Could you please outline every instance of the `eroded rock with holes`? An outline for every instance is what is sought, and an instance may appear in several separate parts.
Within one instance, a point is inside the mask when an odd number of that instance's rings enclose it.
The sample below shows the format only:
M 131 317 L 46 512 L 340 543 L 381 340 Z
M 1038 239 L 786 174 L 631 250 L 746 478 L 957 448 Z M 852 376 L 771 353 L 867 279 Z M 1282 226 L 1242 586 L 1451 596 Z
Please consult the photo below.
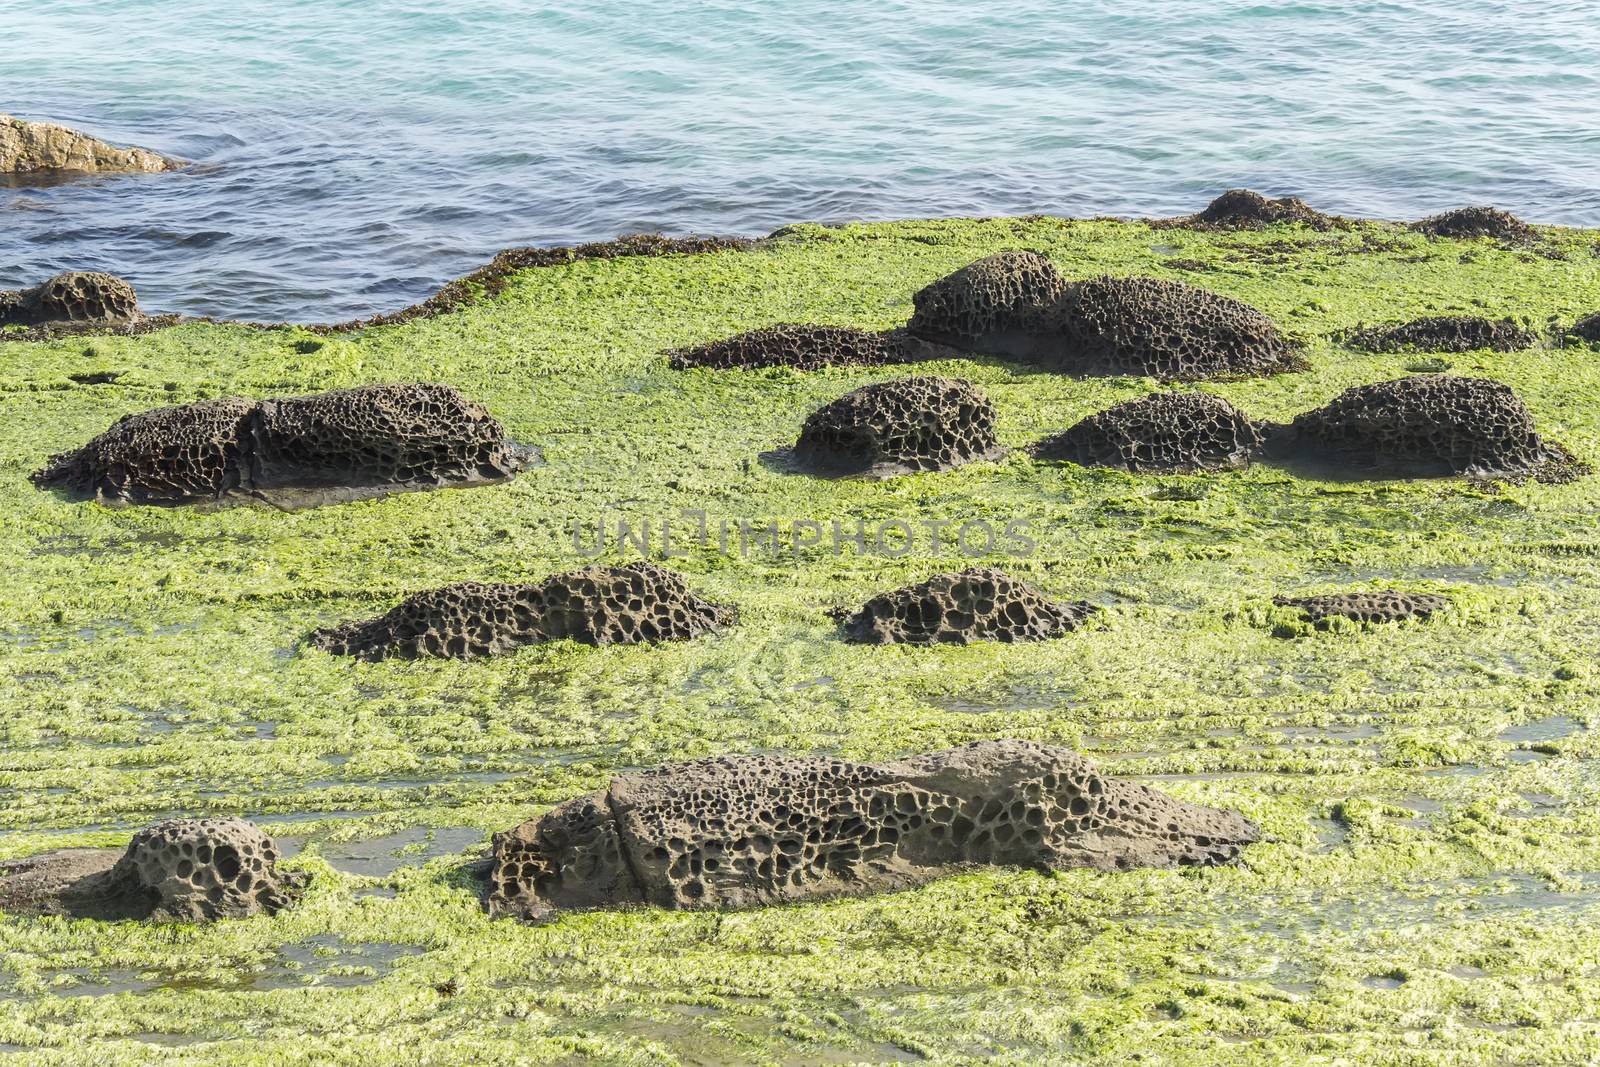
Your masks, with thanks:
M 112 849 L 67 849 L 0 864 L 0 910 L 26 914 L 47 914 L 109 919 L 211 920 L 274 913 L 294 902 L 305 878 L 277 870 L 278 850 L 273 840 L 252 824 L 239 818 L 172 819 L 138 831 L 121 854 Z
M 413 595 L 383 616 L 314 631 L 310 643 L 327 652 L 373 661 L 391 658 L 442 657 L 468 659 L 505 654 L 530 644 L 566 639 L 596 645 L 687 640 L 715 632 L 737 620 L 731 607 L 710 603 L 693 594 L 683 577 L 655 564 L 640 562 L 621 566 L 595 565 L 555 575 L 537 584 L 459 583 Z
M 966 381 L 934 376 L 900 378 L 863 387 L 822 406 L 807 418 L 793 452 L 793 459 L 806 469 L 822 474 L 861 474 L 884 478 L 917 471 L 948 470 L 976 460 L 996 459 L 1003 454 L 995 435 L 997 412 L 984 392 Z
M 1534 479 L 1550 482 L 1568 481 L 1589 470 L 1562 447 L 1543 439 L 1536 431 L 1531 413 L 1509 385 L 1486 379 L 1439 374 L 1426 374 L 1348 389 L 1324 407 L 1297 416 L 1286 433 L 1275 434 L 1268 447 L 1273 456 L 1331 461 L 1364 472 L 1410 477 L 1461 475 L 1486 478 Z
M 873 366 L 906 362 L 907 354 L 896 336 L 849 327 L 786 323 L 761 328 L 702 345 L 672 351 L 668 354 L 670 367 L 680 370 L 701 367 L 717 369 L 787 367 L 799 370 L 815 370 L 835 366 Z
M 849 642 L 879 644 L 903 643 L 925 645 L 945 643 L 967 644 L 977 641 L 1017 642 L 1058 638 L 1079 626 L 1099 608 L 1087 602 L 1059 602 L 1050 599 L 1033 587 L 997 569 L 979 567 L 956 573 L 935 575 L 924 582 L 874 596 L 857 610 L 840 609 L 833 613 Z
M 1100 278 L 1068 283 L 1048 260 L 1035 252 L 1006 252 L 980 260 L 926 287 L 914 296 L 915 311 L 906 329 L 907 336 L 958 350 L 1014 357 L 1057 372 L 1082 375 L 1145 375 L 1171 380 L 1267 375 L 1304 366 L 1295 346 L 1282 336 L 1269 318 L 1247 304 L 1186 283 L 1146 277 Z
M 1538 234 L 1534 228 L 1511 213 L 1488 206 L 1475 206 L 1451 210 L 1413 223 L 1411 228 L 1428 236 L 1460 239 L 1486 237 L 1517 243 L 1524 243 L 1537 238 Z
M 1414 618 L 1425 619 L 1448 608 L 1452 602 L 1443 595 L 1387 591 L 1329 594 L 1302 597 L 1276 596 L 1273 603 L 1281 607 L 1299 608 L 1305 621 L 1320 624 L 1337 617 L 1365 623 L 1391 622 Z
M 1263 228 L 1270 225 L 1286 223 L 1299 223 L 1321 230 L 1328 229 L 1344 221 L 1313 208 L 1303 200 L 1294 197 L 1270 198 L 1250 189 L 1229 189 L 1214 199 L 1206 208 L 1197 214 L 1173 221 L 1202 228 L 1230 230 Z
M 1038 442 L 1033 450 L 1040 459 L 1068 461 L 1085 466 L 1117 468 L 1142 473 L 1191 472 L 1205 470 L 1244 469 L 1264 444 L 1263 427 L 1224 399 L 1204 393 L 1162 393 L 1124 402 L 1086 418 L 1067 430 Z
M 107 273 L 92 271 L 67 271 L 31 288 L 18 290 L 0 290 L 0 326 L 35 326 L 64 324 L 129 323 L 142 319 L 135 290 L 127 281 Z
M 141 148 L 114 146 L 102 140 L 56 124 L 26 121 L 9 115 L 0 114 L 0 173 L 25 174 L 160 172 L 182 166 L 181 162 Z
M 1351 332 L 1345 340 L 1353 347 L 1375 352 L 1391 352 L 1409 350 L 1460 352 L 1479 350 L 1510 352 L 1530 347 L 1538 342 L 1538 334 L 1512 319 L 1493 320 L 1478 316 L 1448 315 L 1425 317 L 1402 323 L 1362 328 Z
M 235 495 L 260 497 L 287 505 L 325 503 L 396 491 L 486 484 L 510 479 L 531 461 L 532 453 L 509 442 L 499 421 L 448 385 L 372 385 L 310 396 L 255 402 L 239 399 L 205 401 L 127 416 L 78 449 L 56 455 L 31 477 L 35 485 L 110 502 L 145 504 L 193 503 Z
M 541 921 L 558 911 L 644 904 L 678 909 L 735 908 L 906 888 L 980 864 L 1051 870 L 1085 867 L 1106 870 L 1224 863 L 1260 837 L 1256 825 L 1235 813 L 1187 803 L 1138 784 L 1106 778 L 1074 751 L 1026 741 L 1002 739 L 881 764 L 860 764 L 826 757 L 724 756 L 614 778 L 608 789 L 569 802 L 496 837 L 484 901 L 491 913 Z

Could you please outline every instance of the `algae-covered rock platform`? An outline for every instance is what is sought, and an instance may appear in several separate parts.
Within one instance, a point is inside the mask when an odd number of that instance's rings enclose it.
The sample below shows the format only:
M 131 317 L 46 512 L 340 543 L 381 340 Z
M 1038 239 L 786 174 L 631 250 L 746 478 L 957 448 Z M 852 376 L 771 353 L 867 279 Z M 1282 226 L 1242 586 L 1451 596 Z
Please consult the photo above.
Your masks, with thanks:
M 1249 228 L 1030 218 L 790 227 L 768 241 L 683 243 L 662 254 L 510 259 L 485 283 L 361 326 L 315 329 L 201 322 L 37 341 L 0 328 L 0 849 L 0 865 L 64 849 L 124 850 L 141 828 L 175 819 L 245 818 L 272 839 L 292 905 L 197 923 L 0 912 L 0 1058 L 8 1064 L 1394 1064 L 1600 1063 L 1600 475 L 1600 349 L 1575 325 L 1600 307 L 1600 233 L 1265 221 Z M 483 907 L 493 837 L 669 765 L 719 758 L 892 768 L 1002 738 L 1083 754 L 1108 779 L 1246 820 L 1260 838 L 1217 866 L 952 866 L 881 891 L 733 910 L 630 904 L 557 912 L 535 926 Z M 313 509 L 112 507 L 34 488 L 28 475 L 130 414 L 239 397 L 274 398 L 421 380 L 459 389 L 544 463 L 470 492 L 406 493 Z M 915 365 L 790 351 L 804 337 L 885 337 L 914 320 L 916 293 L 988 255 L 1023 250 L 1046 260 L 1066 286 L 1119 277 L 1181 282 L 1247 309 L 1293 359 L 1206 381 L 1073 373 L 982 347 L 919 352 Z M 738 619 L 681 641 L 511 643 L 493 658 L 364 658 L 331 654 L 306 637 L 459 583 L 512 587 L 644 558 Z M 1130 401 L 1175 390 L 1215 396 L 1260 425 L 1288 426 L 1355 390 L 1424 373 L 1497 384 L 1403 387 L 1405 432 L 1450 454 L 1412 479 L 1379 465 L 1197 464 L 1178 474 L 1039 457 L 1030 446 Z M 820 477 L 761 459 L 798 439 L 809 414 L 863 387 L 912 375 L 966 383 L 994 407 L 983 461 L 884 479 Z M 1002 572 L 1054 604 L 1083 605 L 1082 623 L 1057 640 L 860 643 L 829 611 L 978 567 Z M 1543 480 L 1460 451 L 1482 434 L 1456 393 L 1502 387 L 1521 438 L 1561 448 L 1562 478 Z M 1457 316 L 1517 324 L 1515 349 L 1355 345 L 1365 328 Z M 678 354 L 781 324 L 782 357 L 672 366 Z M 1311 612 L 1304 604 L 1447 604 L 1436 611 Z M 1166 327 L 1160 315 L 1116 335 L 1132 351 Z M 490 603 L 461 623 L 491 636 L 503 622 Z M 717 875 L 726 900 L 769 900 Z

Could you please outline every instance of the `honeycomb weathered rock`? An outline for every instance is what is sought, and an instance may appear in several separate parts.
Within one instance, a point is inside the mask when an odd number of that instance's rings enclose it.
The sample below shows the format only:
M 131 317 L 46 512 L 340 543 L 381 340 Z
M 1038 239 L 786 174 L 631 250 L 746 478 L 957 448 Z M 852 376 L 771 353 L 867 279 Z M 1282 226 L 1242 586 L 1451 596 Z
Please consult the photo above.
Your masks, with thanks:
M 128 415 L 78 449 L 56 455 L 31 477 L 35 485 L 109 501 L 158 504 L 190 503 L 239 493 L 292 500 L 291 492 L 302 492 L 310 503 L 341 499 L 375 489 L 410 489 L 479 484 L 508 479 L 525 466 L 529 455 L 507 441 L 502 427 L 487 411 L 447 385 L 372 385 L 311 396 L 254 402 L 240 399 L 213 400 Z
M 1041 459 L 1070 461 L 1085 466 L 1112 467 L 1137 472 L 1182 472 L 1246 468 L 1264 443 L 1262 426 L 1220 397 L 1194 392 L 1155 394 L 1121 403 L 1084 419 L 1067 430 L 1036 443 L 1033 451 Z
M 997 412 L 985 393 L 966 381 L 933 376 L 902 378 L 870 385 L 851 392 L 819 408 L 806 419 L 794 450 L 794 458 L 807 468 L 824 473 L 862 473 L 877 476 L 953 468 L 972 461 L 997 458 L 1001 454 L 995 434 Z
M 907 361 L 907 355 L 894 336 L 850 327 L 787 323 L 761 328 L 709 343 L 668 353 L 670 367 L 679 370 L 700 367 L 721 369 L 738 368 L 789 367 L 798 370 L 813 370 L 836 366 L 868 366 L 901 363 Z
M 985 258 L 929 285 L 914 296 L 915 312 L 906 329 L 910 336 L 944 346 L 1025 360 L 1057 372 L 1082 375 L 1143 375 L 1180 380 L 1271 374 L 1304 366 L 1294 347 L 1264 314 L 1244 303 L 1186 283 L 1145 277 L 1093 279 L 1067 283 L 1045 257 L 1029 252 L 1007 252 Z
M 595 565 L 551 576 L 538 584 L 459 583 L 412 595 L 385 615 L 314 631 L 310 643 L 327 652 L 370 660 L 428 657 L 475 658 L 508 653 L 526 645 L 564 639 L 595 645 L 685 640 L 711 633 L 735 621 L 735 610 L 695 597 L 681 575 L 648 562 L 619 566 Z
M 32 326 L 69 323 L 111 323 L 134 322 L 142 318 L 133 286 L 125 280 L 107 273 L 92 271 L 66 271 L 28 289 L 0 291 L 0 326 Z
M 252 824 L 239 818 L 173 819 L 138 831 L 122 854 L 106 849 L 69 849 L 0 865 L 0 910 L 113 919 L 144 918 L 196 921 L 274 913 L 293 902 L 305 879 L 277 871 L 278 850 L 273 840 Z
M 956 573 L 935 575 L 923 582 L 874 596 L 856 611 L 842 610 L 834 612 L 850 642 L 878 644 L 903 643 L 925 645 L 943 643 L 967 644 L 976 641 L 1016 642 L 1058 638 L 1081 624 L 1099 608 L 1087 602 L 1054 602 L 1030 586 L 1001 571 L 979 567 Z
M 1360 328 L 1346 335 L 1345 340 L 1353 347 L 1375 352 L 1391 352 L 1407 350 L 1422 350 L 1448 352 L 1464 352 L 1483 349 L 1506 352 L 1527 348 L 1539 342 L 1539 335 L 1510 318 L 1495 320 L 1469 315 L 1427 316 L 1402 323 Z
M 1201 212 L 1174 222 L 1204 228 L 1233 230 L 1242 229 L 1258 229 L 1278 223 L 1301 223 L 1320 230 L 1328 229 L 1344 221 L 1314 209 L 1300 198 L 1288 197 L 1273 199 L 1248 189 L 1230 189 L 1217 197 Z
M 496 837 L 484 899 L 490 913 L 540 921 L 559 909 L 645 904 L 678 909 L 733 908 L 906 888 L 977 864 L 1046 870 L 1085 867 L 1106 870 L 1227 862 L 1260 836 L 1255 824 L 1235 813 L 1186 803 L 1139 784 L 1104 778 L 1086 759 L 1068 750 L 1026 741 L 1001 739 L 882 764 L 861 764 L 825 757 L 723 756 L 613 778 L 608 789 L 574 800 Z
M 1410 228 L 1433 237 L 1464 238 L 1486 237 L 1519 243 L 1537 238 L 1537 231 L 1513 214 L 1487 206 L 1478 206 L 1456 209 L 1415 222 Z
M 1419 477 L 1460 475 L 1566 481 L 1588 471 L 1564 449 L 1539 437 L 1528 409 L 1509 386 L 1488 379 L 1427 374 L 1348 389 L 1324 407 L 1298 415 L 1285 435 L 1270 446 L 1275 453 L 1284 450 L 1315 456 L 1326 455 L 1381 473 Z
M 1328 594 L 1304 597 L 1276 596 L 1274 605 L 1300 608 L 1306 621 L 1320 624 L 1332 617 L 1342 617 L 1361 622 L 1389 622 L 1412 618 L 1427 618 L 1434 613 L 1446 610 L 1450 605 L 1450 598 L 1435 594 L 1404 593 L 1389 591 L 1376 591 L 1360 593 Z

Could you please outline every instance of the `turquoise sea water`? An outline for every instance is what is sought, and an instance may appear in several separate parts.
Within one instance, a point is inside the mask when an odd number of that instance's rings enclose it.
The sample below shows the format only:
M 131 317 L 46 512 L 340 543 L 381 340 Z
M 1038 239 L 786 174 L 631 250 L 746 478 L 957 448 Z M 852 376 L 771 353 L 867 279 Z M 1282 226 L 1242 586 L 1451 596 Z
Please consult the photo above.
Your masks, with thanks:
M 1298 3 L 1022 0 L 994 7 L 938 0 L 711 0 L 595 0 L 583 5 L 479 1 L 281 0 L 268 4 L 201 5 L 177 0 L 0 0 L 0 111 L 56 121 L 198 161 L 185 172 L 0 190 L 0 287 L 29 284 L 65 267 L 110 269 L 136 282 L 148 310 L 321 322 L 404 306 L 512 244 L 562 244 L 643 229 L 759 234 L 791 221 L 995 213 L 1174 214 L 1195 210 L 1228 185 L 1304 196 L 1321 209 L 1379 217 L 1413 217 L 1468 203 L 1495 203 L 1537 222 L 1600 225 L 1600 22 L 1589 4 L 1527 0 Z

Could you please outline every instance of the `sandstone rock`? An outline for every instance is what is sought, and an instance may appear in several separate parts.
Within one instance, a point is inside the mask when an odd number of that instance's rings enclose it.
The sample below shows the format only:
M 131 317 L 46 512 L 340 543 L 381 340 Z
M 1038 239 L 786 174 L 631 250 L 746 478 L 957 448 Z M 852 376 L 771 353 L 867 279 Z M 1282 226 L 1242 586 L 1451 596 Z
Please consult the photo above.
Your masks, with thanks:
M 973 568 L 959 573 L 935 575 L 926 581 L 872 597 L 859 610 L 835 612 L 850 642 L 878 644 L 905 643 L 922 645 L 982 641 L 1014 642 L 1057 638 L 1079 626 L 1099 608 L 1086 602 L 1056 603 L 1028 585 L 994 568 Z
M 140 148 L 117 147 L 82 133 L 55 124 L 30 122 L 0 113 L 0 173 L 40 173 L 61 172 L 82 173 L 160 172 L 182 167 L 183 163 Z
M 1118 468 L 1135 472 L 1164 473 L 1246 468 L 1264 443 L 1263 427 L 1222 398 L 1203 393 L 1162 393 L 1124 402 L 1089 417 L 1065 431 L 1042 440 L 1033 449 L 1040 459 L 1069 461 L 1086 466 Z
M 560 910 L 647 904 L 670 908 L 732 908 L 907 888 L 978 864 L 1046 870 L 1086 867 L 1108 870 L 1227 862 L 1260 836 L 1255 825 L 1240 815 L 1177 800 L 1142 785 L 1104 778 L 1089 762 L 1071 751 L 1022 740 L 978 742 L 952 750 L 875 765 L 824 757 L 724 756 L 617 777 L 607 789 L 569 802 L 496 837 L 485 899 L 490 913 L 540 921 Z
M 896 379 L 863 387 L 820 407 L 807 418 L 794 449 L 794 458 L 803 466 L 818 473 L 853 474 L 886 477 L 917 471 L 946 470 L 974 461 L 997 458 L 1002 454 L 995 435 L 997 412 L 985 393 L 966 381 L 933 376 Z
M 1527 348 L 1539 342 L 1538 334 L 1511 319 L 1493 320 L 1477 316 L 1449 315 L 1424 317 L 1403 323 L 1357 329 L 1345 338 L 1352 347 L 1377 352 L 1419 350 L 1457 353 L 1478 350 L 1509 352 Z
M 1305 621 L 1320 624 L 1335 616 L 1361 622 L 1390 622 L 1413 618 L 1427 618 L 1450 607 L 1450 599 L 1441 595 L 1385 591 L 1331 594 L 1302 597 L 1278 596 L 1273 599 L 1277 606 L 1300 608 Z
M 1412 229 L 1430 236 L 1462 239 L 1467 238 L 1487 237 L 1515 243 L 1525 243 L 1538 237 L 1537 231 L 1527 223 L 1510 213 L 1487 206 L 1479 206 L 1456 209 L 1412 223 Z
M 789 367 L 798 370 L 814 370 L 835 366 L 872 366 L 905 362 L 907 356 L 894 336 L 848 327 L 795 324 L 777 324 L 699 346 L 675 350 L 668 354 L 670 367 L 679 370 L 700 367 L 721 369 L 738 368 Z
M 138 322 L 142 317 L 133 286 L 124 280 L 103 272 L 70 271 L 59 274 L 32 288 L 19 290 L 0 290 L 0 326 Z
M 1259 229 L 1269 225 L 1284 223 L 1300 223 L 1323 231 L 1346 221 L 1313 209 L 1303 200 L 1292 197 L 1273 199 L 1248 189 L 1231 189 L 1216 197 L 1203 211 L 1175 222 L 1206 228 L 1232 230 L 1245 229 Z

